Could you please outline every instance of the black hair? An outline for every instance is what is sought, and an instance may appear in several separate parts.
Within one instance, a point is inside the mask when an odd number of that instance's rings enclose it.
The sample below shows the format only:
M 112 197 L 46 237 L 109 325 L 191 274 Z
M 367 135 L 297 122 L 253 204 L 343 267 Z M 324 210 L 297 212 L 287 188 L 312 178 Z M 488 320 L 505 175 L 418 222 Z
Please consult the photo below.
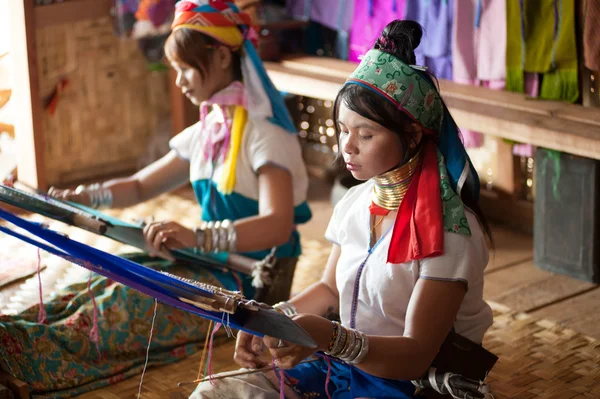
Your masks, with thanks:
M 338 120 L 339 111 L 342 104 L 363 117 L 373 121 L 389 130 L 397 133 L 404 152 L 403 159 L 398 160 L 398 166 L 404 164 L 422 148 L 427 140 L 435 140 L 439 138 L 428 135 L 422 135 L 422 139 L 416 145 L 414 149 L 410 151 L 410 143 L 415 140 L 410 128 L 414 121 L 406 114 L 398 111 L 396 106 L 372 91 L 360 85 L 348 84 L 343 87 L 338 94 L 334 103 L 333 111 L 334 121 Z M 423 34 L 423 30 L 420 24 L 414 21 L 406 20 L 395 20 L 387 25 L 375 43 L 373 48 L 392 54 L 408 65 L 416 64 L 415 49 L 419 46 Z M 493 247 L 493 240 L 490 228 L 479 206 L 478 199 L 472 196 L 473 191 L 472 182 L 467 180 L 461 192 L 461 198 L 465 206 L 475 213 L 492 247 Z M 418 72 L 440 91 L 439 86 L 436 78 L 428 72 Z M 339 124 L 335 123 L 336 136 L 338 143 L 338 158 L 343 150 L 339 144 L 340 129 Z M 442 104 L 451 124 L 460 132 L 455 122 L 447 110 L 446 104 L 442 100 Z
M 198 70 L 203 80 L 206 79 L 211 58 L 217 47 L 223 45 L 212 37 L 188 28 L 178 29 L 171 33 L 166 42 L 164 48 L 166 56 L 171 60 L 182 62 Z M 232 50 L 232 69 L 235 80 L 242 80 L 241 59 L 241 50 Z

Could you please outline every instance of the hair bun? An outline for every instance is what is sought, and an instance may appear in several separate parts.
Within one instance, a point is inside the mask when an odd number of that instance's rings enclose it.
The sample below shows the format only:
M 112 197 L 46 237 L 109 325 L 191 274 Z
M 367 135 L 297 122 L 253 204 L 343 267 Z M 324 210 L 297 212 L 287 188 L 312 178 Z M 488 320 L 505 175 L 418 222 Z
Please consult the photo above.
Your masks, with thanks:
M 384 29 L 380 37 L 373 48 L 387 52 L 396 56 L 408 64 L 416 64 L 415 50 L 420 44 L 423 33 L 421 25 L 417 22 L 409 20 L 395 20 L 388 24 Z

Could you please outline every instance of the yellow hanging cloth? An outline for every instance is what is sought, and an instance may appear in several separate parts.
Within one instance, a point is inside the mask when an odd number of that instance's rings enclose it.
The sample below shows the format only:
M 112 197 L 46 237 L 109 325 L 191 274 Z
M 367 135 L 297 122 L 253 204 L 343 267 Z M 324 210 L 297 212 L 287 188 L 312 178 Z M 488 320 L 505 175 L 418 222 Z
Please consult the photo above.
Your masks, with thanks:
M 243 106 L 237 105 L 234 111 L 234 116 L 232 125 L 230 146 L 220 181 L 218 185 L 218 190 L 223 194 L 228 195 L 232 193 L 236 183 L 236 169 L 237 161 L 248 116 L 247 110 Z

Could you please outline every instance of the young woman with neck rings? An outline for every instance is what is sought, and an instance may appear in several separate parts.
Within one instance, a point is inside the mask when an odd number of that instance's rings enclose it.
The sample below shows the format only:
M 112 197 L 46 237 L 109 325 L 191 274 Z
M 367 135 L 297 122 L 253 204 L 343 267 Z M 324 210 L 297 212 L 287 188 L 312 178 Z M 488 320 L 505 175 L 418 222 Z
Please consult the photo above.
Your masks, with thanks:
M 266 367 L 264 349 L 285 372 L 284 394 L 288 398 L 310 397 L 363 398 L 414 398 L 415 388 L 411 382 L 424 376 L 451 330 L 477 343 L 481 343 L 485 332 L 492 323 L 492 311 L 483 299 L 483 272 L 488 262 L 487 226 L 478 206 L 479 180 L 460 139 L 458 129 L 441 98 L 433 77 L 415 63 L 414 49 L 420 44 L 423 29 L 413 21 L 391 22 L 338 94 L 334 108 L 340 155 L 353 177 L 364 182 L 352 188 L 337 204 L 325 235 L 333 245 L 322 279 L 279 307 L 317 341 L 317 349 L 301 347 L 269 337 L 261 339 L 239 332 L 234 360 L 244 368 Z M 280 383 L 278 374 L 267 372 L 234 376 L 221 380 L 214 386 L 207 382 L 198 386 L 192 398 L 211 397 L 216 394 L 228 397 L 278 398 Z M 324 317 L 332 311 L 340 314 L 340 322 Z M 317 353 L 318 361 L 304 361 Z

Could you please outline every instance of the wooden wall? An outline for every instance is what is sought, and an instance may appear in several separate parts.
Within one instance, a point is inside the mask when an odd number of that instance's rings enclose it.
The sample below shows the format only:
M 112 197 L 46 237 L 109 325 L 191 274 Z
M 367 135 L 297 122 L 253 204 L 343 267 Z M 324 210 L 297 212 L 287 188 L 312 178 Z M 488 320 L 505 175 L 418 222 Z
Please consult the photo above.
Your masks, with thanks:
M 163 132 L 161 139 L 162 147 L 166 147 L 165 132 L 167 137 L 171 135 L 170 126 L 169 75 L 167 71 L 153 72 L 139 50 L 137 41 L 121 39 L 114 35 L 111 13 L 112 0 L 73 0 L 47 5 L 36 5 L 35 0 L 9 1 L 11 49 L 15 68 L 13 100 L 16 111 L 14 116 L 18 155 L 19 180 L 34 187 L 45 189 L 52 185 L 67 185 L 74 182 L 130 172 L 149 160 L 148 150 L 156 152 L 158 132 Z M 56 111 L 52 116 L 46 106 L 49 98 L 61 81 L 67 81 L 68 85 L 59 95 Z
M 38 28 L 36 32 L 38 74 L 41 98 L 44 103 L 62 79 L 68 80 L 68 85 L 59 96 L 56 111 L 52 116 L 48 110 L 43 112 L 42 123 L 44 134 L 44 166 L 48 185 L 58 185 L 136 169 L 147 151 L 161 121 L 169 118 L 170 110 L 168 87 L 169 72 L 150 71 L 149 65 L 138 50 L 136 41 L 120 39 L 114 35 L 111 17 L 102 17 L 71 23 Z

